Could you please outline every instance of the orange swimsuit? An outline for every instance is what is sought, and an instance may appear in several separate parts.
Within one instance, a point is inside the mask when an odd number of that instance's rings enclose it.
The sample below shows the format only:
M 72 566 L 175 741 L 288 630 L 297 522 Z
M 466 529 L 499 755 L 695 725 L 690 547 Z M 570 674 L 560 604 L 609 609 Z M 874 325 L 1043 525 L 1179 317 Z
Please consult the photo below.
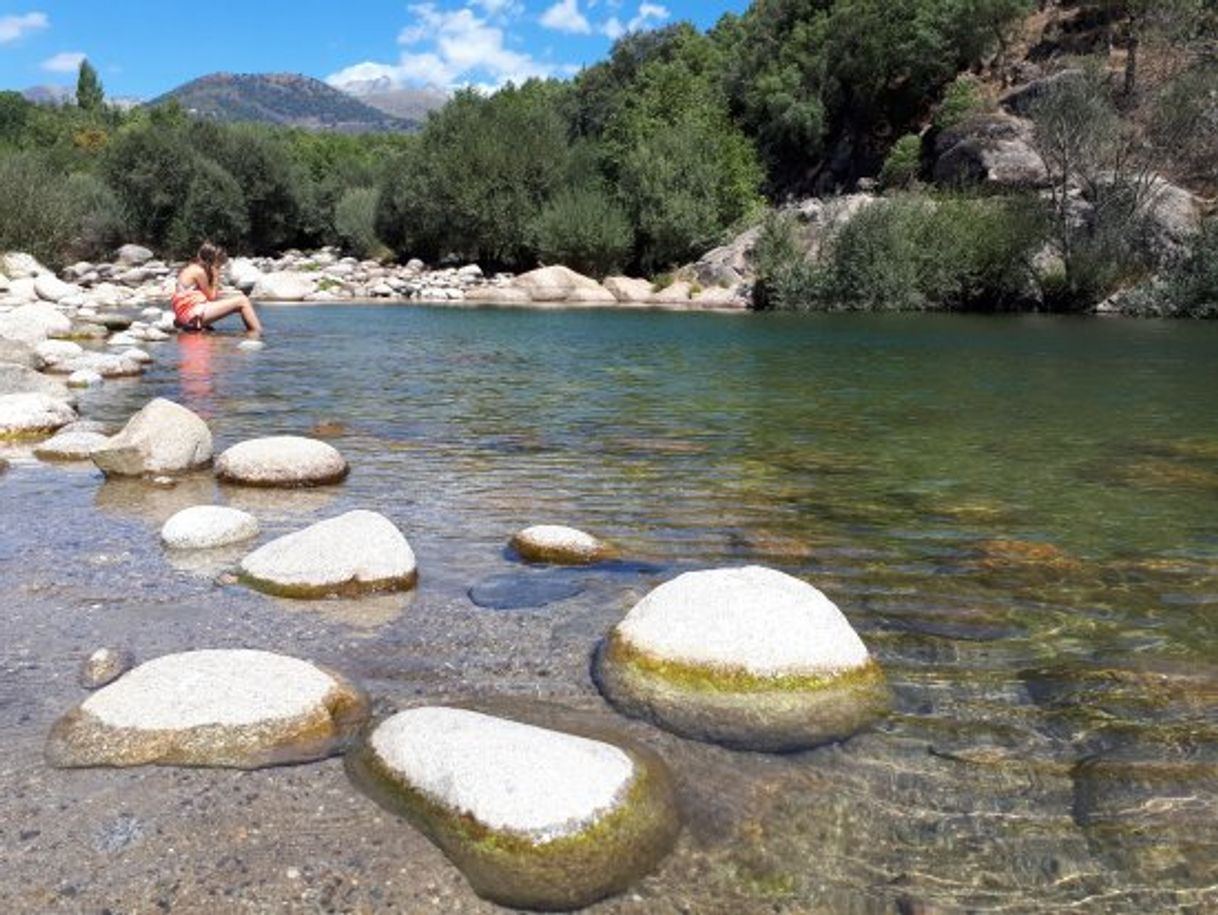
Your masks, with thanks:
M 210 296 L 196 287 L 185 287 L 178 281 L 172 300 L 172 306 L 175 316 L 175 322 L 181 327 L 188 327 L 196 323 L 200 329 L 202 325 L 200 308 L 215 299 L 216 294 L 214 289 Z

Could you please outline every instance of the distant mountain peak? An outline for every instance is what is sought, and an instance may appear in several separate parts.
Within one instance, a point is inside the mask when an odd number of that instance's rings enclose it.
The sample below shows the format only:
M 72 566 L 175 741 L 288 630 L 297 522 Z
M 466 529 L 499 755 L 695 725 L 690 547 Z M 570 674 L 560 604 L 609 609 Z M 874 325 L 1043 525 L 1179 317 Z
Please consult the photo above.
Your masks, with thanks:
M 252 122 L 348 133 L 386 132 L 404 132 L 417 129 L 419 120 L 399 117 L 372 106 L 317 79 L 292 73 L 248 74 L 220 72 L 206 75 L 171 90 L 149 104 L 156 105 L 174 99 L 197 116 L 227 122 Z

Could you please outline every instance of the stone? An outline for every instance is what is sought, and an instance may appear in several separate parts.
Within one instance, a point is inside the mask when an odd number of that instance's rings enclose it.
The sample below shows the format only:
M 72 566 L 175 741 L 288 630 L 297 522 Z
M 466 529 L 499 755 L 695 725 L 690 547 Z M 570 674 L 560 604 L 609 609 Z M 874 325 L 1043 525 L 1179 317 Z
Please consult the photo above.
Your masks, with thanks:
M 38 303 L 35 280 L 32 276 L 28 278 L 10 280 L 4 304 L 15 305 L 24 305 Z
M 176 514 L 166 522 L 161 531 L 161 540 L 171 549 L 201 550 L 218 548 L 243 542 L 257 537 L 261 530 L 257 519 L 245 512 L 221 506 L 204 505 L 186 509 Z
M 136 335 L 130 331 L 121 331 L 110 336 L 106 344 L 113 347 L 134 348 L 140 341 Z
M 67 384 L 69 388 L 78 389 L 85 389 L 95 387 L 101 385 L 104 380 L 102 375 L 96 371 L 91 369 L 83 369 L 72 372 L 67 379 Z
M 248 295 L 255 287 L 263 275 L 262 271 L 248 259 L 242 258 L 236 258 L 229 263 L 228 268 L 229 280 L 232 285 Z
M 259 352 L 265 349 L 266 344 L 262 340 L 252 339 L 247 339 L 238 344 L 237 350 L 244 352 Z
M 89 655 L 82 664 L 78 676 L 78 682 L 82 688 L 90 690 L 98 689 L 115 681 L 133 666 L 134 660 L 130 652 L 119 649 L 101 648 Z
M 280 436 L 247 441 L 231 447 L 220 455 L 216 463 L 217 476 L 224 482 L 252 486 L 292 488 L 329 485 L 341 482 L 349 474 L 349 464 L 332 445 L 314 439 L 292 436 Z
M 62 385 L 52 378 L 24 366 L 8 363 L 0 363 L 0 395 L 37 393 L 62 400 L 70 399 Z
M 479 896 L 511 909 L 568 910 L 581 908 L 623 891 L 655 868 L 673 846 L 680 829 L 670 777 L 660 758 L 640 747 L 626 746 L 457 708 L 427 707 L 400 712 L 379 725 L 347 758 L 354 781 L 387 809 L 408 819 L 435 843 L 461 871 Z
M 48 762 L 55 767 L 126 767 L 150 764 L 248 769 L 318 760 L 342 751 L 368 718 L 369 702 L 361 690 L 343 677 L 300 659 L 258 650 L 207 650 L 168 655 L 141 665 L 91 696 L 55 724 L 45 748 Z
M 941 133 L 935 141 L 935 160 L 932 171 L 934 183 L 945 186 L 980 185 L 996 189 L 1016 190 L 1046 187 L 1050 178 L 1044 163 L 1036 150 L 1034 138 L 1035 128 L 1031 122 L 1004 114 L 982 114 L 973 116 Z
M 56 303 L 80 292 L 80 287 L 62 281 L 49 272 L 35 278 L 35 290 L 39 298 L 47 302 Z
M 65 400 L 41 393 L 17 393 L 0 395 L 0 439 L 6 439 L 47 436 L 77 419 L 76 412 Z
M 666 287 L 653 293 L 650 301 L 656 304 L 674 306 L 689 306 L 693 288 L 691 283 L 683 280 L 679 280 Z
M 129 477 L 174 474 L 206 467 L 212 461 L 213 445 L 211 432 L 203 420 L 188 409 L 165 399 L 156 399 L 135 414 L 120 433 L 94 451 L 93 461 L 108 476 Z
M 148 364 L 153 362 L 153 358 L 147 351 L 137 348 L 131 348 L 120 354 L 120 358 L 125 359 L 142 364 Z
M 34 347 L 20 341 L 0 338 L 0 365 L 7 364 L 17 365 L 28 368 L 35 369 L 40 368 L 43 364 L 43 360 L 37 353 Z
M 369 511 L 354 511 L 272 541 L 249 555 L 241 563 L 241 574 L 246 583 L 258 590 L 278 596 L 307 599 L 329 596 L 410 590 L 417 582 L 417 566 L 414 553 L 405 537 L 386 517 Z
M 525 291 L 534 303 L 566 303 L 613 304 L 617 301 L 614 295 L 594 280 L 562 266 L 541 268 L 518 276 L 513 282 L 514 286 Z
M 131 360 L 121 355 L 103 353 L 85 350 L 81 355 L 63 360 L 47 367 L 47 373 L 62 375 L 71 375 L 82 371 L 93 372 L 104 378 L 136 377 L 142 374 L 144 369 L 142 364 Z
M 511 611 L 540 609 L 550 605 L 570 599 L 584 593 L 586 586 L 572 571 L 564 569 L 549 569 L 541 572 L 511 573 L 492 576 L 471 587 L 467 593 L 472 603 L 481 608 L 495 610 Z
M 1031 118 L 1039 101 L 1047 96 L 1051 90 L 1065 83 L 1084 79 L 1086 74 L 1083 70 L 1076 68 L 1067 68 L 1056 73 L 1033 79 L 1025 84 L 1011 89 L 999 98 L 999 105 L 1010 114 L 1022 117 Z
M 109 441 L 109 436 L 95 432 L 63 430 L 47 441 L 34 448 L 34 456 L 41 460 L 51 462 L 83 462 L 91 460 L 93 450 Z
M 510 545 L 525 561 L 566 565 L 585 565 L 604 561 L 616 557 L 616 551 L 606 544 L 590 534 L 568 527 L 553 525 L 540 525 L 527 528 L 511 538 Z
M 45 340 L 34 347 L 35 351 L 45 364 L 52 365 L 81 355 L 85 351 L 79 344 L 65 340 Z
M 460 268 L 457 272 L 458 277 L 470 279 L 480 279 L 484 277 L 484 273 L 481 267 L 476 264 L 471 264 Z
M 317 291 L 317 282 L 312 277 L 292 272 L 278 272 L 261 275 L 257 280 L 250 294 L 252 299 L 262 301 L 297 302 L 302 301 L 309 295 Z
M 19 252 L 13 252 L 4 255 L 0 260 L 0 272 L 12 280 L 31 278 L 51 272 L 31 255 Z
M 621 276 L 610 276 L 604 282 L 604 288 L 610 292 L 620 304 L 648 304 L 654 291 L 650 280 L 632 278 Z
M 134 244 L 127 244 L 120 247 L 116 253 L 116 263 L 125 267 L 141 267 L 153 259 L 154 253 L 146 247 Z
M 19 307 L 5 315 L 0 316 L 0 337 L 23 342 L 34 346 L 52 336 L 61 336 L 70 332 L 72 324 L 69 318 L 51 305 L 44 303 L 34 303 Z
M 486 286 L 470 293 L 469 301 L 497 305 L 527 305 L 533 301 L 527 291 L 523 289 L 509 286 L 503 287 L 496 287 Z
M 753 567 L 688 573 L 660 586 L 636 605 L 599 646 L 593 669 L 602 694 L 623 714 L 648 720 L 679 735 L 741 749 L 772 752 L 800 750 L 847 738 L 886 714 L 891 699 L 882 672 L 840 610 L 821 592 L 804 582 L 768 568 Z

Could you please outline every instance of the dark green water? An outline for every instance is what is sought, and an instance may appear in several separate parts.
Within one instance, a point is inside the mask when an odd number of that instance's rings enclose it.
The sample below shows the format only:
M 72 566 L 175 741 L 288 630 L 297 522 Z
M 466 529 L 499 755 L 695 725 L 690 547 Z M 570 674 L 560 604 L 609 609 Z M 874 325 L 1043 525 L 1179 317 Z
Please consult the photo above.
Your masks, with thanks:
M 590 712 L 654 744 L 679 774 L 690 827 L 677 855 L 641 889 L 651 911 L 1212 911 L 1218 908 L 1218 325 L 944 317 L 766 317 L 350 307 L 267 310 L 270 346 L 260 354 L 239 353 L 231 337 L 197 338 L 160 347 L 157 367 L 140 385 L 113 385 L 84 398 L 88 416 L 119 421 L 156 393 L 174 398 L 209 418 L 221 447 L 254 435 L 307 432 L 321 420 L 342 424 L 334 441 L 355 469 L 335 492 L 282 495 L 219 489 L 206 477 L 166 491 L 101 482 L 89 472 L 20 465 L 3 479 L 0 583 L 40 620 L 8 650 L 61 657 L 99 640 L 132 642 L 142 655 L 207 643 L 296 648 L 358 675 L 390 706 L 459 697 L 540 697 Z M 897 695 L 897 713 L 874 733 L 813 753 L 775 759 L 701 747 L 614 718 L 599 702 L 585 669 L 595 639 L 651 587 L 685 569 L 755 562 L 803 575 L 837 601 L 887 668 Z M 157 524 L 178 508 L 215 499 L 255 510 L 270 535 L 355 507 L 379 509 L 400 524 L 419 554 L 423 583 L 414 601 L 333 602 L 310 610 L 211 583 L 218 568 L 170 566 L 154 540 Z M 557 593 L 582 592 L 540 610 L 503 614 L 474 607 L 468 589 L 522 574 L 502 553 L 514 530 L 538 522 L 569 523 L 613 540 L 651 569 L 591 572 Z M 25 726 L 31 743 L 57 707 L 51 702 Z M 106 615 L 75 612 L 102 602 Z

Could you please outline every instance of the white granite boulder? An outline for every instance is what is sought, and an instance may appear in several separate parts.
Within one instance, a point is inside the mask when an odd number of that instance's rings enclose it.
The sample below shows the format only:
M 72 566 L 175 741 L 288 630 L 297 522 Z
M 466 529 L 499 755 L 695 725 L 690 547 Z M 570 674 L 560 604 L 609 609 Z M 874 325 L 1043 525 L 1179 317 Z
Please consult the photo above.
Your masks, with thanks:
M 67 387 L 75 389 L 83 389 L 95 387 L 101 385 L 104 380 L 102 375 L 97 371 L 90 369 L 79 369 L 71 373 L 67 379 Z
M 236 509 L 219 506 L 204 505 L 186 509 L 176 514 L 166 522 L 161 531 L 161 539 L 170 549 L 198 550 L 213 549 L 243 542 L 257 537 L 260 531 L 259 522 L 251 515 Z
M 552 266 L 538 269 L 517 277 L 512 281 L 515 287 L 524 290 L 534 303 L 575 303 L 612 305 L 617 303 L 615 296 L 595 280 L 562 266 Z
M 45 303 L 35 303 L 21 306 L 4 315 L 0 315 L 0 337 L 35 345 L 50 337 L 67 335 L 72 327 L 70 319 L 53 306 Z
M 248 259 L 242 258 L 236 258 L 229 263 L 228 268 L 229 279 L 231 284 L 244 293 L 249 294 L 254 288 L 263 275 L 262 271 Z
M 77 357 L 83 354 L 83 348 L 77 343 L 65 340 L 47 340 L 36 344 L 35 351 L 46 365 L 54 365 L 69 359 Z
M 132 477 L 180 473 L 205 467 L 211 462 L 213 454 L 212 435 L 206 423 L 189 409 L 164 399 L 156 399 L 135 414 L 122 431 L 94 451 L 93 460 L 107 476 Z
M 794 751 L 848 737 L 886 713 L 890 697 L 882 672 L 844 615 L 824 594 L 805 582 L 771 569 L 753 567 L 687 573 L 650 592 L 610 633 L 599 648 L 595 666 L 596 680 L 607 699 L 625 715 L 647 719 L 682 736 L 722 743 L 736 748 L 766 751 Z
M 417 583 L 417 567 L 414 553 L 406 539 L 393 523 L 381 515 L 366 511 L 355 511 L 317 524 L 268 543 L 246 557 L 241 563 L 241 577 L 253 588 L 273 595 L 304 599 L 341 595 L 408 590 Z
M 122 649 L 100 648 L 91 653 L 83 662 L 78 673 L 78 683 L 83 689 L 94 690 L 103 687 L 115 681 L 134 666 L 131 653 Z
M 91 696 L 56 723 L 45 747 L 48 761 L 56 767 L 125 767 L 149 764 L 224 767 L 244 769 L 311 761 L 340 752 L 367 720 L 369 708 L 365 694 L 346 679 L 303 660 L 257 650 L 202 650 L 170 655 L 142 664 Z
M 42 393 L 17 393 L 0 395 L 0 439 L 8 439 L 46 436 L 76 420 L 76 412 L 65 400 Z
M 80 292 L 80 287 L 63 281 L 50 273 L 46 273 L 35 278 L 35 291 L 41 300 L 53 303 L 58 303 L 65 299 Z
M 348 463 L 334 447 L 324 442 L 296 436 L 279 436 L 243 442 L 224 451 L 216 461 L 216 473 L 223 482 L 250 486 L 291 488 L 328 485 L 340 482 L 350 473 Z
M 109 441 L 109 437 L 98 432 L 80 431 L 66 429 L 34 448 L 34 456 L 41 460 L 51 462 L 83 462 L 91 460 L 94 450 Z
M 265 274 L 257 278 L 250 295 L 253 300 L 280 302 L 301 302 L 309 295 L 317 291 L 317 281 L 309 276 L 293 272 L 278 272 Z
M 347 758 L 353 776 L 381 805 L 413 822 L 454 862 L 480 896 L 513 909 L 572 910 L 623 891 L 653 869 L 672 847 L 680 828 L 669 777 L 660 759 L 648 751 L 456 708 L 428 707 L 401 712 L 379 725 Z
M 541 525 L 530 527 L 514 535 L 509 544 L 525 561 L 563 565 L 586 565 L 605 561 L 616 556 L 616 551 L 610 546 L 592 535 L 573 528 L 555 525 Z
M 142 266 L 153 259 L 154 253 L 148 248 L 134 244 L 127 244 L 120 247 L 116 253 L 116 262 L 125 267 L 137 267 Z
M 41 368 L 44 364 L 44 360 L 38 354 L 34 348 L 25 342 L 0 338 L 0 365 L 11 364 L 33 369 Z
M 654 292 L 652 283 L 648 280 L 619 276 L 610 276 L 604 282 L 604 288 L 610 292 L 619 304 L 634 305 L 644 305 L 649 303 Z
M 70 375 L 83 371 L 94 372 L 104 378 L 116 378 L 135 377 L 144 373 L 144 365 L 124 355 L 85 351 L 78 355 L 63 359 L 48 366 L 48 373 L 62 375 Z
M 25 366 L 8 363 L 0 363 L 0 395 L 31 393 L 43 394 L 62 400 L 70 399 L 62 384 L 56 380 Z
M 19 252 L 11 252 L 0 257 L 0 272 L 13 280 L 36 277 L 51 272 L 31 255 Z

